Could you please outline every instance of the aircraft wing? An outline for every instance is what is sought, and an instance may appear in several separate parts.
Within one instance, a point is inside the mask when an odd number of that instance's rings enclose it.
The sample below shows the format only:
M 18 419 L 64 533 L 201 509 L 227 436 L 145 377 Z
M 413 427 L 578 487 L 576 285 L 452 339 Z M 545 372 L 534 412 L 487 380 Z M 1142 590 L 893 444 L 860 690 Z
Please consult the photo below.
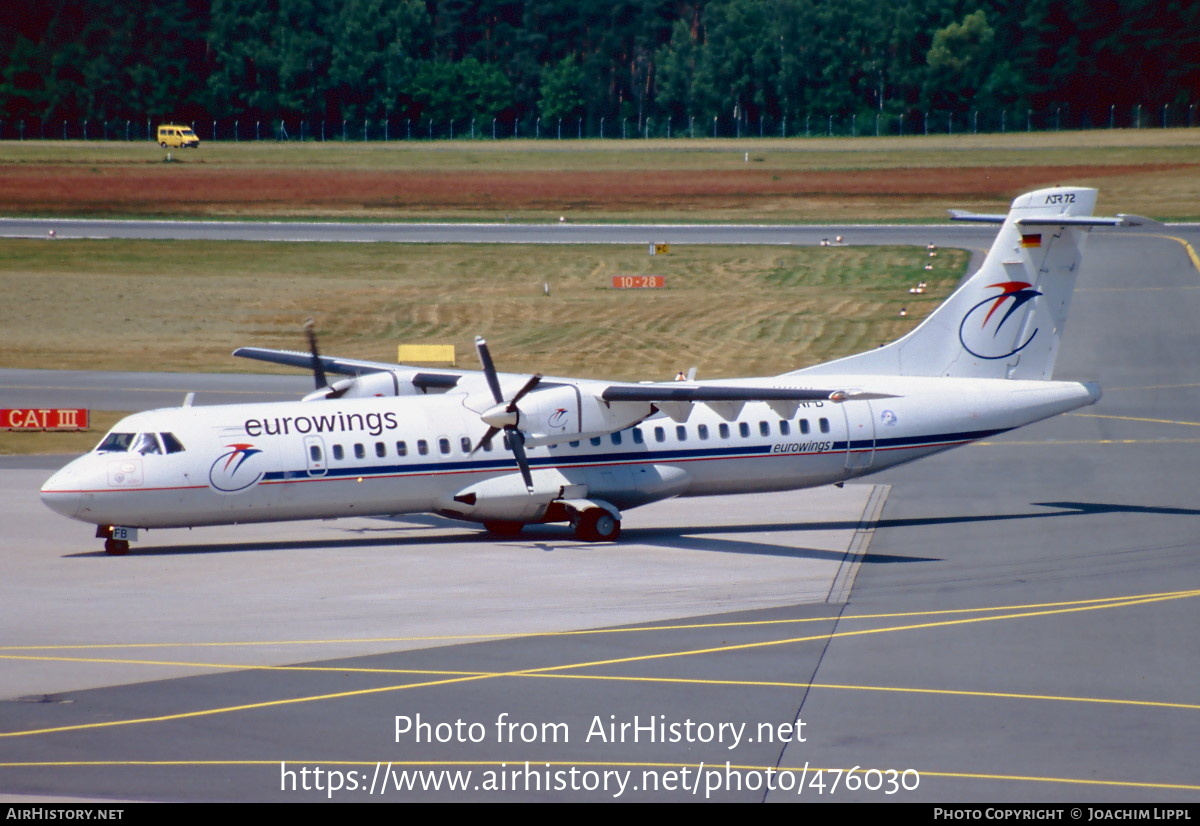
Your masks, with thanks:
M 250 347 L 240 347 L 233 352 L 234 356 L 299 368 L 305 370 L 312 370 L 313 356 L 308 352 Z M 393 370 L 397 365 L 325 356 L 317 356 L 326 372 L 335 374 L 356 376 L 367 373 Z
M 858 390 L 759 386 L 743 384 L 704 384 L 673 382 L 641 383 L 606 383 L 589 380 L 561 379 L 548 377 L 532 395 L 539 395 L 558 387 L 571 386 L 604 403 L 627 402 L 655 405 L 663 409 L 674 408 L 681 409 L 694 403 L 722 404 L 739 406 L 748 402 L 764 402 L 793 407 L 801 402 L 824 401 L 840 402 L 894 397 L 889 394 L 865 392 Z M 480 374 L 459 370 L 433 370 L 401 365 L 321 355 L 317 357 L 326 373 L 353 377 L 332 384 L 334 395 L 324 394 L 324 398 L 338 398 L 348 392 L 352 395 L 405 395 L 399 384 L 410 384 L 421 393 L 444 392 L 455 388 L 464 376 Z M 309 352 L 249 347 L 234 350 L 234 356 L 309 370 L 313 368 L 313 355 Z
M 863 399 L 892 398 L 890 394 L 870 393 L 832 389 L 793 388 L 716 385 L 685 385 L 665 383 L 651 384 L 616 384 L 607 386 L 600 394 L 600 398 L 607 402 L 680 402 L 684 403 L 715 402 L 828 401 L 836 402 Z
M 234 356 L 299 368 L 307 371 L 313 368 L 313 355 L 307 352 L 249 347 L 240 347 L 233 352 Z M 385 363 L 325 356 L 317 356 L 326 373 L 356 377 L 373 373 L 394 372 L 399 365 Z M 441 370 L 426 370 L 418 368 L 409 368 L 414 371 L 411 380 L 414 386 L 421 390 L 453 388 L 466 371 Z

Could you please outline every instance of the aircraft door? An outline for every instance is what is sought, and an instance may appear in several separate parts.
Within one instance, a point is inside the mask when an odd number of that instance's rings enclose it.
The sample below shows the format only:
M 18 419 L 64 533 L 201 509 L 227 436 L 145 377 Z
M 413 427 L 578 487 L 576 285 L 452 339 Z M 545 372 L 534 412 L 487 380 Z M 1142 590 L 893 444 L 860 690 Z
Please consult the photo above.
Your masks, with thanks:
M 307 435 L 304 440 L 305 459 L 307 472 L 310 477 L 320 477 L 325 475 L 327 470 L 327 457 L 323 440 L 319 435 Z
M 869 400 L 851 400 L 840 404 L 846 418 L 847 434 L 847 449 L 845 465 L 846 469 L 865 469 L 871 466 L 875 449 L 875 432 L 873 411 Z

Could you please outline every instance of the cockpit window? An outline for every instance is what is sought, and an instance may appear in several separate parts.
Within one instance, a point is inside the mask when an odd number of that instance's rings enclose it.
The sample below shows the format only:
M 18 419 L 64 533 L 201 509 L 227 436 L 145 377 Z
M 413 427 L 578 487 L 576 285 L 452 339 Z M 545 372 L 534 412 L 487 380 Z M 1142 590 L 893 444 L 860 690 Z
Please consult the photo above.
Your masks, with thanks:
M 110 432 L 96 448 L 96 452 L 127 452 L 136 434 L 130 433 Z
M 163 452 L 155 434 L 151 433 L 139 433 L 135 438 L 132 447 L 133 451 L 144 455 L 149 454 L 160 454 Z
M 135 452 L 143 455 L 182 452 L 184 448 L 177 438 L 170 434 L 110 432 L 96 448 L 96 452 L 105 453 L 116 453 Z

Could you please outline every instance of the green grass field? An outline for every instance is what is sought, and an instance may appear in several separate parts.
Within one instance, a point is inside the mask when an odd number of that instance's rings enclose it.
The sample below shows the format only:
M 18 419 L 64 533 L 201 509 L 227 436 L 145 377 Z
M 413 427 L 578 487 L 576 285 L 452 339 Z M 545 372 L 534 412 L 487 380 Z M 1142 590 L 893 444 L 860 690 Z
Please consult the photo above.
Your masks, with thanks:
M 503 171 L 652 169 L 657 170 L 737 169 L 746 165 L 745 154 L 750 153 L 750 162 L 777 169 L 832 170 L 983 166 L 1161 163 L 1195 163 L 1200 145 L 1200 129 L 1146 129 L 1084 131 L 842 138 L 735 139 L 517 140 L 351 142 L 204 142 L 199 150 L 170 150 L 179 162 L 231 167 L 318 168 L 382 170 L 467 171 L 483 167 Z M 0 164 L 62 164 L 75 167 L 95 165 L 161 163 L 166 151 L 149 141 L 0 141 Z

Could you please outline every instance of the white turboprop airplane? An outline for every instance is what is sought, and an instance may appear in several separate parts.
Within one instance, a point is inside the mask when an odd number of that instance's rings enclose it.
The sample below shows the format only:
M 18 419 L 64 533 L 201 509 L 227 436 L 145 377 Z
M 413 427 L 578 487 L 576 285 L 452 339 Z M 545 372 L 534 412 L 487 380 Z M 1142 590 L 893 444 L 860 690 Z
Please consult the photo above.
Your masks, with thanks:
M 1132 216 L 1092 217 L 1097 191 L 1063 186 L 1017 197 L 1007 216 L 952 213 L 957 219 L 1003 224 L 981 268 L 912 332 L 888 346 L 782 375 L 697 382 L 623 383 L 496 373 L 484 340 L 475 340 L 483 372 L 425 369 L 320 356 L 310 333 L 311 353 L 241 348 L 234 355 L 313 369 L 318 390 L 295 402 L 185 407 L 136 413 L 120 421 L 95 449 L 53 475 L 41 491 L 45 505 L 66 516 L 95 524 L 109 554 L 125 554 L 140 529 L 430 512 L 482 524 L 495 534 L 511 535 L 528 523 L 569 522 L 580 540 L 616 540 L 622 511 L 669 497 L 772 491 L 836 484 L 1094 403 L 1101 393 L 1095 384 L 1049 380 L 1089 229 L 1140 223 Z M 327 372 L 347 376 L 329 385 Z

